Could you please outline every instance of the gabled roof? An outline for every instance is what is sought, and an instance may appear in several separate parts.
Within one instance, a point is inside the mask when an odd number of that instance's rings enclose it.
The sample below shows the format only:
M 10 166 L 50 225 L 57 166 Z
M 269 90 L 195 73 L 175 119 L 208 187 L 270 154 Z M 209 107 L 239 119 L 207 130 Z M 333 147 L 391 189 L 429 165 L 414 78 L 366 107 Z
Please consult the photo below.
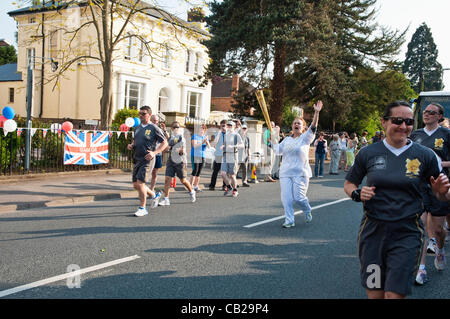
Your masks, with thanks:
M 150 16 L 163 20 L 169 23 L 176 24 L 182 27 L 187 28 L 203 35 L 210 36 L 208 32 L 197 27 L 195 23 L 190 23 L 171 14 L 144 1 L 142 1 L 141 4 L 142 8 L 150 7 L 143 11 Z M 87 1 L 82 0 L 76 3 L 68 4 L 61 1 L 56 0 L 53 4 L 52 1 L 48 1 L 43 4 L 34 5 L 27 7 L 21 8 L 7 13 L 12 17 L 26 14 L 64 9 L 67 7 L 84 6 L 88 5 Z
M 224 98 L 228 98 L 232 96 L 232 78 L 219 77 L 215 77 L 212 82 L 211 95 L 211 97 L 216 98 L 220 98 L 220 97 Z M 239 86 L 240 90 L 246 90 L 247 92 L 251 92 L 256 89 L 255 88 L 240 78 L 239 81 Z
M 0 39 L 0 47 L 6 46 L 10 46 L 4 39 Z
M 22 74 L 21 72 L 17 72 L 17 63 L 12 63 L 8 64 L 2 65 L 0 67 L 0 82 L 17 81 L 22 81 Z

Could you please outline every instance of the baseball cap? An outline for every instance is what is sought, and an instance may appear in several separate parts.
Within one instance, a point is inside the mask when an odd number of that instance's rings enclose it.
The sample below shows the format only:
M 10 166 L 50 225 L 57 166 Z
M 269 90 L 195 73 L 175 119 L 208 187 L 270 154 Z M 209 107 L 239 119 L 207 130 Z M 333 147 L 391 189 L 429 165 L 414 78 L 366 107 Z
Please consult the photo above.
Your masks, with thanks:
M 234 126 L 235 124 L 236 123 L 232 121 L 228 121 L 227 124 L 227 125 L 231 125 Z

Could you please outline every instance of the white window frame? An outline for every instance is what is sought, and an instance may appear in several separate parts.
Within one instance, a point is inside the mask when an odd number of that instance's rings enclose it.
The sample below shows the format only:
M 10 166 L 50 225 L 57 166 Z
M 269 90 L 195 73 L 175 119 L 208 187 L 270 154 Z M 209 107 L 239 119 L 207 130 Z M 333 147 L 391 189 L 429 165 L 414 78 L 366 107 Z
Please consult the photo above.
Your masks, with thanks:
M 186 59 L 185 72 L 189 74 L 193 73 L 192 72 L 192 51 L 188 49 L 186 52 Z
M 48 57 L 53 58 L 57 58 L 58 50 L 58 30 L 54 30 L 49 33 L 48 47 Z
M 36 52 L 35 48 L 27 48 L 27 54 L 26 59 L 27 57 L 27 63 L 26 61 L 27 68 L 30 64 L 30 60 L 31 56 L 35 57 L 35 50 Z M 35 67 L 35 59 L 34 59 L 31 61 L 32 65 L 32 69 L 36 68 Z
M 171 69 L 172 63 L 172 51 L 169 45 L 165 44 L 163 47 L 164 52 L 163 53 L 163 68 L 169 70 Z
M 132 58 L 132 52 L 133 42 L 133 38 L 131 35 L 127 40 L 126 47 L 125 45 L 124 59 L 127 60 L 131 60 Z
M 130 99 L 130 87 L 132 83 L 138 85 L 138 92 L 136 109 L 139 110 L 140 107 L 144 105 L 145 99 L 146 83 L 137 81 L 131 80 L 126 79 L 124 83 L 124 107 L 126 108 L 130 108 L 130 103 L 129 105 Z
M 202 101 L 202 95 L 203 93 L 187 89 L 186 112 L 188 117 L 190 117 L 199 118 L 201 113 Z M 191 114 L 191 109 L 192 105 L 190 104 L 191 100 L 191 95 L 194 94 L 197 96 L 196 103 L 194 107 L 194 114 Z

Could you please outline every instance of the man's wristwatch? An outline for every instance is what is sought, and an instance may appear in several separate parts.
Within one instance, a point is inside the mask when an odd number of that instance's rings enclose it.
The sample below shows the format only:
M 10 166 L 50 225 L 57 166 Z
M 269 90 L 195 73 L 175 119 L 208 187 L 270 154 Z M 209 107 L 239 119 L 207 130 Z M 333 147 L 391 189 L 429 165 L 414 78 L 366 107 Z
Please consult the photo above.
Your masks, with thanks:
M 351 199 L 356 202 L 361 202 L 361 189 L 355 189 L 351 194 Z

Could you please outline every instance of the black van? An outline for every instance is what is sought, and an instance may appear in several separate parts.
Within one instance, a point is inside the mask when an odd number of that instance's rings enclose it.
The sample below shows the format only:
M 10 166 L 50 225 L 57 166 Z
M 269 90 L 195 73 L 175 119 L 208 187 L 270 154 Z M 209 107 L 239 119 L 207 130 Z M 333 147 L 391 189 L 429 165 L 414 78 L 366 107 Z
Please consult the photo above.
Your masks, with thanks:
M 431 91 L 427 92 L 421 92 L 418 98 L 410 101 L 413 105 L 414 113 L 415 124 L 414 122 L 414 129 L 422 128 L 424 126 L 422 118 L 422 113 L 425 108 L 431 103 L 438 103 L 443 106 L 445 110 L 444 115 L 445 118 L 450 118 L 450 91 Z

